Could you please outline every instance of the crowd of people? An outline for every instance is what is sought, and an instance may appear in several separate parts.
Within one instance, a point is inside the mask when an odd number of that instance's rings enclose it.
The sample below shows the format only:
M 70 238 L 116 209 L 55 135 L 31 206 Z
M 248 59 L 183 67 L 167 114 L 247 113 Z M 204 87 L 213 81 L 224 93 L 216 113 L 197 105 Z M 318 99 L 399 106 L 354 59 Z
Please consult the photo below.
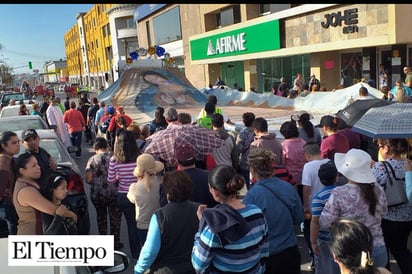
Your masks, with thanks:
M 296 228 L 301 226 L 314 273 L 390 273 L 389 255 L 393 255 L 403 273 L 411 273 L 412 254 L 407 245 L 412 226 L 412 201 L 392 206 L 388 205 L 385 190 L 388 174 L 384 168 L 383 160 L 392 167 L 397 178 L 405 178 L 405 192 L 408 197 L 412 197 L 412 163 L 405 156 L 408 146 L 407 139 L 376 139 L 377 152 L 369 149 L 364 136 L 354 132 L 335 115 L 324 115 L 317 125 L 312 124 L 310 114 L 306 112 L 294 115 L 280 126 L 281 142 L 275 133 L 269 132 L 267 120 L 249 111 L 242 114 L 243 127 L 237 135 L 225 130 L 225 123 L 232 123 L 217 104 L 216 95 L 209 95 L 208 101 L 193 122 L 190 114 L 178 111 L 172 107 L 157 107 L 153 121 L 144 125 L 137 124 L 125 112 L 124 107 L 107 105 L 95 99 L 80 98 L 78 105 L 72 101 L 63 106 L 57 97 L 46 100 L 32 114 L 43 113 L 48 122 L 57 126 L 56 132 L 67 145 L 77 146 L 76 157 L 82 158 L 81 144 L 83 135 L 96 153 L 87 160 L 85 180 L 91 186 L 90 199 L 96 210 L 97 233 L 114 235 L 114 248 L 121 249 L 124 245 L 120 240 L 121 217 L 126 218 L 127 238 L 136 273 L 190 273 L 301 273 L 301 254 L 299 249 Z M 26 235 L 74 235 L 78 233 L 77 214 L 66 202 L 68 179 L 56 173 L 56 160 L 40 145 L 40 138 L 35 129 L 26 129 L 20 136 L 8 131 L 0 133 L 0 200 L 4 207 L 9 226 L 9 234 Z M 174 153 L 172 160 L 159 153 L 151 153 L 150 147 L 156 136 L 170 132 L 176 128 L 203 128 L 213 137 L 219 139 L 222 145 L 201 154 L 195 143 L 180 142 L 169 148 Z M 26 152 L 19 155 L 21 140 Z M 314 81 L 312 87 L 319 88 L 321 83 Z M 296 80 L 296 87 L 304 84 Z

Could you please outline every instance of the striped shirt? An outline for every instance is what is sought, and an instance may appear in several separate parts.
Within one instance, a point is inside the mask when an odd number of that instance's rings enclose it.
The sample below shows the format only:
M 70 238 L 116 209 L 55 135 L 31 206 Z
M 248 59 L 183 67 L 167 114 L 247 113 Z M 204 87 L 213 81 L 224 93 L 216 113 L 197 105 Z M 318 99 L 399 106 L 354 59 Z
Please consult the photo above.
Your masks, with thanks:
M 192 253 L 192 264 L 197 273 L 202 273 L 210 267 L 215 270 L 207 273 L 237 272 L 252 273 L 263 273 L 263 267 L 260 263 L 261 259 L 269 256 L 268 241 L 267 237 L 268 229 L 264 216 L 261 210 L 255 205 L 249 204 L 244 208 L 237 210 L 250 226 L 251 230 L 243 237 L 236 241 L 223 245 L 222 240 L 218 234 L 213 233 L 211 228 L 207 225 L 200 231 L 195 234 L 195 241 Z
M 109 183 L 113 183 L 117 181 L 119 182 L 118 188 L 118 192 L 121 193 L 127 193 L 130 185 L 131 184 L 137 181 L 137 179 L 133 174 L 133 172 L 136 167 L 136 163 L 135 161 L 128 163 L 117 163 L 113 155 L 110 159 L 109 166 L 108 175 L 107 179 Z
M 334 185 L 330 185 L 332 186 L 326 186 L 313 196 L 312 203 L 312 217 L 320 217 L 322 211 L 327 201 L 328 200 L 332 190 L 337 186 Z M 330 241 L 330 232 L 327 230 L 321 229 L 319 232 L 318 238 L 325 241 Z

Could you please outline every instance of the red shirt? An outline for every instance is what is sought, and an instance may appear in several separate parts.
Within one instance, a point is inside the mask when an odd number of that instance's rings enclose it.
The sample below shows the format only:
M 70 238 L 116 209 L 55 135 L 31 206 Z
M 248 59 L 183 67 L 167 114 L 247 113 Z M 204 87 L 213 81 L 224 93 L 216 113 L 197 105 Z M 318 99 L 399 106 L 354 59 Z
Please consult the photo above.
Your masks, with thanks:
M 350 148 L 349 142 L 346 136 L 336 133 L 332 134 L 332 135 L 325 137 L 322 141 L 320 146 L 321 156 L 324 159 L 328 158 L 329 159 L 333 161 L 334 161 L 334 156 L 336 152 L 341 153 L 347 153 L 347 152 Z
M 81 132 L 86 124 L 84 118 L 82 114 L 79 110 L 75 109 L 70 109 L 64 113 L 63 118 L 63 122 L 67 124 L 68 126 L 68 132 L 70 133 L 77 132 Z
M 113 116 L 107 129 L 107 131 L 111 132 L 116 130 L 117 126 L 116 119 L 117 117 L 122 116 L 125 118 L 127 126 L 129 126 L 132 122 L 132 118 L 125 114 L 117 114 Z

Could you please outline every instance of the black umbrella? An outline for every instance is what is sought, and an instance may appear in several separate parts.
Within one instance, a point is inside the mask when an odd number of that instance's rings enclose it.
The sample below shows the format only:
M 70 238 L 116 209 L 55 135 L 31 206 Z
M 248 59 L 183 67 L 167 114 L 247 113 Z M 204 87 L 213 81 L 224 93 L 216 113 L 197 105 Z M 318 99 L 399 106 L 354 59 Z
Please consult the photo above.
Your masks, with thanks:
M 369 99 L 365 100 L 357 100 L 352 103 L 344 108 L 344 109 L 339 110 L 336 114 L 336 116 L 346 122 L 349 126 L 353 126 L 369 109 L 377 107 L 380 107 L 395 103 L 394 101 L 390 101 L 378 99 Z

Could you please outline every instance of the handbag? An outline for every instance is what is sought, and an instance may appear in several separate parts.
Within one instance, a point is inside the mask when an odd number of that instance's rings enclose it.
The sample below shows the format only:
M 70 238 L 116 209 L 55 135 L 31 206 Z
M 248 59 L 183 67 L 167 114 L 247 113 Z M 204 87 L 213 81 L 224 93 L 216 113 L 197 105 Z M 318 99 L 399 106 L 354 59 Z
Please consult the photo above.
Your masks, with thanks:
M 388 176 L 387 176 L 383 185 L 383 189 L 384 189 L 387 201 L 388 207 L 398 206 L 409 202 L 406 193 L 406 186 L 404 178 L 397 178 L 392 167 L 389 162 L 381 161 L 384 167 Z

